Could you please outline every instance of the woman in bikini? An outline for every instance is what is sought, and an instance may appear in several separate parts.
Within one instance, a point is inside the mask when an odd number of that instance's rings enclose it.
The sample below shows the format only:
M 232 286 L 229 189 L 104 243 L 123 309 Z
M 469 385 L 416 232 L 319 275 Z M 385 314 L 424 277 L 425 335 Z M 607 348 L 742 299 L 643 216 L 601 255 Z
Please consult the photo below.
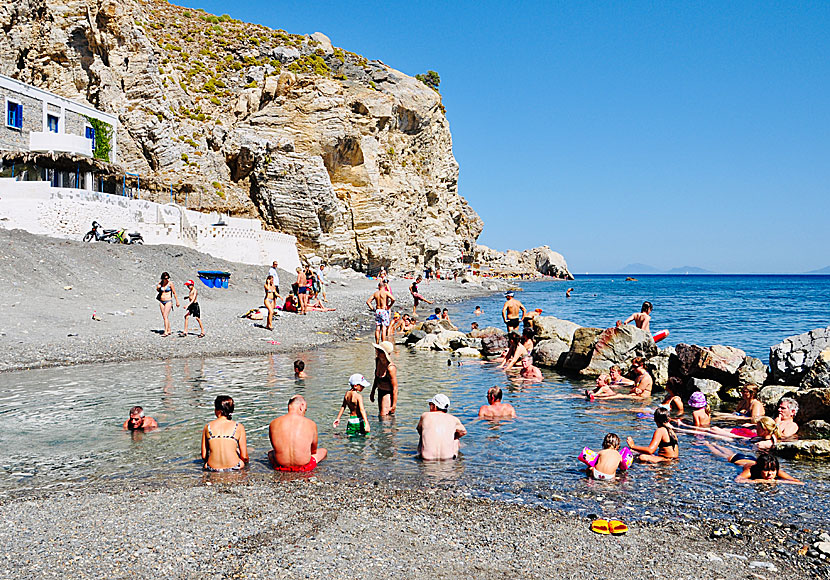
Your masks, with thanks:
M 376 352 L 376 365 L 373 385 L 370 394 L 370 401 L 374 402 L 376 390 L 378 393 L 378 403 L 379 413 L 381 417 L 395 414 L 398 396 L 397 368 L 390 358 L 395 346 L 390 342 L 384 341 L 379 344 L 374 345 Z
M 268 330 L 273 330 L 273 315 L 276 307 L 277 291 L 273 276 L 269 275 L 266 279 L 264 286 L 265 293 L 264 304 L 268 311 L 266 324 L 265 328 Z
M 676 434 L 671 426 L 669 412 L 666 408 L 661 407 L 655 410 L 654 415 L 654 420 L 657 426 L 650 443 L 648 446 L 635 445 L 632 437 L 628 437 L 627 441 L 629 448 L 640 453 L 638 460 L 642 462 L 651 463 L 657 463 L 668 462 L 679 458 L 679 446 Z
M 164 327 L 164 331 L 161 337 L 167 337 L 172 333 L 169 317 L 173 307 L 173 300 L 175 299 L 176 308 L 180 305 L 175 289 L 170 279 L 168 272 L 162 272 L 160 282 L 156 285 L 157 295 L 157 299 L 160 303 L 160 308 L 163 319 Z
M 201 456 L 203 460 L 205 470 L 215 472 L 238 471 L 249 461 L 247 449 L 245 430 L 242 424 L 232 420 L 232 414 L 234 410 L 234 403 L 232 398 L 228 396 L 217 396 L 214 403 L 216 419 L 208 423 L 203 430 L 201 442 Z

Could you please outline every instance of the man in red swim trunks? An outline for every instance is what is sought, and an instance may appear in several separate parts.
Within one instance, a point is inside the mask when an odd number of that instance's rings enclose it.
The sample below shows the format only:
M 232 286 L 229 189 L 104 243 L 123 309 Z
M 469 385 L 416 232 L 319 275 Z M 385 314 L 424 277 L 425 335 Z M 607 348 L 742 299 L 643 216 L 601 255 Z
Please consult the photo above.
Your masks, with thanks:
M 299 395 L 295 395 L 289 401 L 287 414 L 275 419 L 270 423 L 269 430 L 270 440 L 273 448 L 268 455 L 271 464 L 276 471 L 311 472 L 327 455 L 327 449 L 318 447 L 318 435 L 317 426 L 315 422 L 305 417 L 307 406 L 305 399 Z

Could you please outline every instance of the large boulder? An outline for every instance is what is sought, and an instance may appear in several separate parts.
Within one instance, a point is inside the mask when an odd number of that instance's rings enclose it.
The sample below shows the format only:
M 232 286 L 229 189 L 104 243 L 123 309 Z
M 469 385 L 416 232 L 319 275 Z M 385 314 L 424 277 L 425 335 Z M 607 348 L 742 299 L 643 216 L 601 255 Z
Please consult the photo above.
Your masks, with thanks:
M 462 357 L 477 358 L 482 358 L 481 352 L 477 349 L 468 347 L 463 347 L 456 350 L 455 354 Z
M 603 330 L 598 328 L 580 327 L 575 330 L 568 354 L 563 359 L 560 364 L 563 369 L 574 371 L 578 371 L 584 368 L 589 364 L 594 347 Z
M 411 330 L 409 334 L 405 338 L 405 344 L 414 344 L 418 342 L 424 338 L 428 334 L 422 330 Z
M 726 385 L 735 386 L 738 380 L 737 372 L 746 359 L 746 353 L 738 348 L 720 345 L 714 345 L 710 347 L 703 347 L 696 345 L 681 344 L 676 345 L 676 355 L 670 359 L 670 375 L 679 377 L 683 379 L 694 378 L 702 378 L 714 380 Z
M 806 440 L 784 441 L 778 442 L 775 447 L 775 454 L 783 457 L 799 459 L 813 459 L 830 457 L 830 440 L 823 439 L 821 440 Z
M 768 375 L 766 366 L 761 360 L 754 357 L 746 356 L 742 365 L 737 369 L 738 386 L 753 385 L 761 386 L 765 383 Z
M 489 336 L 500 335 L 505 335 L 504 331 L 498 328 L 489 326 L 479 330 L 473 331 L 469 334 L 471 337 L 480 338 L 482 339 Z
M 442 330 L 436 334 L 437 338 L 436 344 L 440 346 L 440 350 L 454 350 L 451 345 L 452 341 L 468 340 L 465 334 L 457 331 Z
M 799 384 L 806 373 L 813 365 L 821 352 L 830 346 L 830 327 L 815 329 L 805 333 L 789 337 L 780 343 L 770 348 L 770 367 L 771 381 L 780 384 Z
M 701 391 L 706 397 L 707 401 L 711 407 L 717 407 L 721 404 L 721 399 L 719 394 L 722 388 L 722 385 L 716 381 L 710 379 L 690 378 L 686 385 L 687 392 Z
M 533 319 L 533 327 L 535 334 L 535 339 L 541 341 L 551 339 L 557 339 L 569 345 L 571 344 L 575 330 L 580 327 L 578 324 L 551 316 L 535 316 Z
M 506 336 L 502 334 L 493 334 L 482 338 L 482 352 L 486 355 L 490 356 L 498 354 L 505 350 L 508 346 L 508 341 Z
M 662 350 L 655 355 L 648 358 L 646 362 L 646 366 L 653 378 L 654 384 L 660 387 L 664 387 L 668 381 L 669 375 L 669 365 L 670 353 Z
M 795 419 L 797 423 L 801 424 L 815 419 L 830 420 L 830 389 L 808 389 L 795 392 L 792 397 L 799 404 L 799 410 Z
M 557 368 L 560 364 L 560 360 L 564 360 L 564 358 L 570 350 L 570 346 L 566 343 L 559 339 L 553 338 L 538 342 L 535 346 L 532 353 L 535 364 L 551 368 Z
M 439 330 L 439 320 L 426 320 L 421 323 L 421 328 L 425 333 L 430 334 Z
M 440 342 L 438 334 L 427 334 L 425 337 L 413 345 L 414 348 L 422 350 L 442 350 L 449 351 L 450 349 L 448 344 Z
M 806 423 L 807 424 L 800 425 L 798 433 L 799 437 L 805 439 L 830 439 L 830 423 L 823 420 L 814 420 Z
M 820 388 L 830 388 L 830 349 L 826 349 L 821 351 L 815 361 L 806 374 L 800 384 L 801 389 Z
M 612 365 L 626 365 L 633 358 L 637 356 L 649 357 L 657 354 L 658 350 L 650 334 L 632 325 L 620 325 L 622 326 L 606 328 L 599 336 L 592 352 L 590 361 L 587 367 L 580 370 L 580 374 L 588 376 L 597 376 L 608 371 Z
M 464 336 L 452 338 L 450 341 L 450 346 L 453 350 L 457 350 L 461 348 L 473 348 L 479 350 L 481 349 L 482 343 L 481 338 L 474 338 L 464 335 Z
M 761 388 L 757 394 L 757 398 L 771 414 L 775 408 L 776 409 L 781 398 L 792 395 L 799 389 L 795 386 L 779 385 L 768 385 Z

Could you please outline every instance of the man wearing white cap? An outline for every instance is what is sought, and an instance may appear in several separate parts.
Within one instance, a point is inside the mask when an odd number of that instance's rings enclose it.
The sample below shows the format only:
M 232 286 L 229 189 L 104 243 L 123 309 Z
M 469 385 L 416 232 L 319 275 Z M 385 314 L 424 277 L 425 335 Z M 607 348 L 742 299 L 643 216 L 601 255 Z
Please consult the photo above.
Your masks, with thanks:
M 438 393 L 428 402 L 430 410 L 421 416 L 417 428 L 420 438 L 418 449 L 419 456 L 424 460 L 435 460 L 454 459 L 458 457 L 459 444 L 458 439 L 468 433 L 458 418 L 448 413 L 450 401 L 446 395 Z
M 361 393 L 366 386 L 367 388 L 370 384 L 362 374 L 356 373 L 349 377 L 350 390 L 345 393 L 341 408 L 333 424 L 334 427 L 338 427 L 341 418 L 346 408 L 350 410 L 350 414 L 346 429 L 347 435 L 360 435 L 370 433 L 370 427 L 367 414 L 364 405 Z
M 506 325 L 508 333 L 517 330 L 523 317 L 525 316 L 526 310 L 523 304 L 514 297 L 513 291 L 508 291 L 505 295 L 506 300 L 502 312 L 503 319 Z

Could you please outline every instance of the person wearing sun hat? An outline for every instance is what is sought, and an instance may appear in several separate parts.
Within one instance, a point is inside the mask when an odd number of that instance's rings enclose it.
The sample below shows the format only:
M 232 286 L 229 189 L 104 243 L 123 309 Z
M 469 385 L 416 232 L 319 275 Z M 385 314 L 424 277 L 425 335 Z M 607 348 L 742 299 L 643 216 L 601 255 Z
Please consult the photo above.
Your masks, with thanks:
M 456 459 L 458 455 L 460 438 L 467 434 L 466 429 L 458 418 L 448 413 L 450 405 L 450 400 L 444 393 L 439 393 L 428 401 L 429 411 L 422 414 L 417 427 L 420 438 L 418 449 L 418 455 L 424 460 L 439 460 Z
M 186 280 L 185 285 L 188 290 L 188 294 L 184 299 L 190 302 L 186 310 L 184 321 L 184 328 L 180 335 L 183 336 L 187 336 L 189 317 L 193 317 L 199 325 L 200 329 L 199 339 L 205 336 L 204 328 L 200 316 L 200 307 L 198 303 L 198 291 L 196 288 L 193 280 Z
M 689 406 L 693 409 L 692 416 L 695 427 L 709 427 L 711 423 L 711 410 L 705 395 L 700 391 L 693 392 L 688 401 Z
M 376 390 L 378 395 L 378 405 L 379 415 L 383 417 L 394 414 L 396 409 L 398 394 L 397 367 L 391 360 L 391 356 L 394 350 L 394 344 L 388 341 L 384 341 L 373 345 L 376 350 L 376 361 L 374 380 L 370 394 L 370 401 L 374 402 Z

